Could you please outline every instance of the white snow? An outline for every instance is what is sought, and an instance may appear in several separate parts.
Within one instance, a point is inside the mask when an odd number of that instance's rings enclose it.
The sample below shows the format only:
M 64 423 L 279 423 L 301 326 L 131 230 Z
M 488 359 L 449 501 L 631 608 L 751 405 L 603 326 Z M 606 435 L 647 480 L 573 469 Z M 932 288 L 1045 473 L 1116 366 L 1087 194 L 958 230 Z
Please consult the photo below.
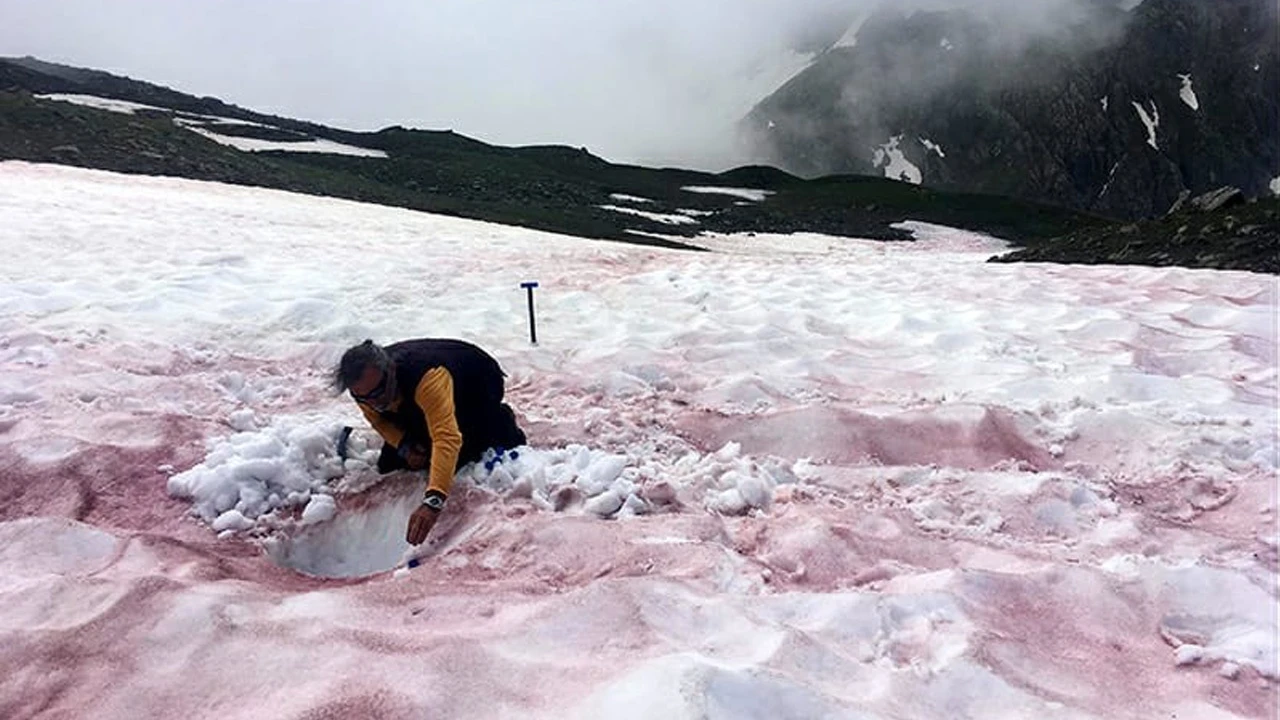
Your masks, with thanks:
M 867 20 L 871 15 L 871 8 L 857 12 L 841 37 L 834 43 L 833 48 L 851 48 L 856 46 L 858 33 Z
M 1269 184 L 1269 187 L 1272 193 L 1280 197 L 1280 176 L 1276 176 Z
M 301 516 L 302 525 L 310 525 L 330 520 L 337 514 L 337 506 L 332 496 L 324 494 L 313 494 L 310 498 Z
M 1177 74 L 1181 81 L 1180 96 L 1183 102 L 1193 110 L 1199 110 L 1199 102 L 1192 86 L 1192 79 L 1190 74 Z
M 273 141 L 221 134 L 209 129 L 210 125 L 241 125 L 275 129 L 270 126 L 236 119 L 205 115 L 193 115 L 203 120 L 194 121 L 184 117 L 174 117 L 175 124 L 222 144 L 247 152 L 277 150 L 296 152 L 310 152 L 384 158 L 388 156 L 384 151 L 358 147 L 322 139 L 291 142 Z M 101 97 L 73 94 L 47 94 L 35 96 L 39 98 L 62 101 L 103 110 L 133 115 L 138 110 L 153 110 L 174 113 L 179 112 L 172 109 Z
M 91 108 L 126 114 L 136 114 L 140 109 L 175 114 L 174 122 L 185 127 L 203 124 L 238 125 L 269 128 L 273 126 L 232 118 L 179 111 L 173 109 L 110 98 L 79 94 L 50 93 L 34 95 L 38 99 L 45 99 L 66 102 Z M 200 118 L 195 120 L 190 118 Z
M 213 441 L 204 461 L 193 467 L 169 477 L 167 488 L 172 496 L 192 499 L 194 513 L 208 522 L 232 510 L 250 522 L 277 509 L 305 505 L 311 497 L 311 491 L 324 487 L 326 482 L 343 474 L 343 463 L 336 455 L 332 437 L 337 433 L 306 418 L 281 417 L 274 425 L 262 431 L 239 432 Z
M 1150 112 L 1135 100 L 1132 104 L 1141 121 L 1146 128 L 1148 136 L 1147 143 L 1154 149 L 1159 150 L 1156 137 L 1156 132 L 1159 125 L 1159 113 L 1154 101 L 1148 101 L 1150 105 Z
M 225 135 L 214 132 L 206 128 L 188 125 L 187 129 L 217 142 L 246 152 L 269 151 L 308 152 L 382 158 L 388 157 L 385 151 L 354 146 L 323 139 L 316 139 L 301 141 L 275 141 L 249 137 Z
M 886 143 L 876 148 L 873 158 L 873 166 L 878 168 L 883 166 L 885 177 L 897 180 L 918 184 L 922 183 L 922 176 L 919 168 L 907 160 L 899 146 L 904 135 L 896 135 L 889 139 Z
M 1097 197 L 1099 200 L 1107 193 L 1113 182 L 1116 173 L 1123 159 L 1123 158 L 1115 162 L 1109 172 L 1108 177 Z
M 716 194 L 732 196 L 754 201 L 762 201 L 775 192 L 767 190 L 730 187 L 708 186 L 686 186 L 681 189 L 687 192 L 706 194 Z
M 51 93 L 34 95 L 38 99 L 45 99 L 64 102 L 102 110 L 125 114 L 134 114 L 139 110 L 156 110 L 168 112 L 173 112 L 165 108 L 121 100 L 80 94 Z
M 949 39 L 944 37 L 940 40 L 939 45 L 943 50 L 949 51 L 953 50 L 954 46 Z
M 1008 244 L 981 234 L 908 220 L 914 241 L 885 243 L 812 234 L 697 235 L 698 253 L 597 241 L 332 199 L 209 183 L 5 161 L 0 173 L 0 411 L 0 488 L 10 520 L 0 521 L 0 626 L 6 649 L 0 694 L 17 713 L 137 718 L 139 697 L 154 717 L 240 717 L 244 687 L 274 716 L 627 717 L 1103 718 L 1247 716 L 1273 698 L 1276 679 L 1276 279 L 1252 273 L 1121 266 L 986 263 Z M 348 398 L 329 393 L 326 373 L 347 344 L 422 335 L 469 337 L 495 353 L 508 373 L 508 397 L 531 438 L 515 457 L 463 467 L 428 544 L 407 546 L 404 525 L 421 498 L 422 476 L 371 469 L 381 445 Z M 528 343 L 523 280 L 538 280 L 538 346 Z M 356 427 L 342 461 L 333 444 L 343 424 Z M 1143 678 L 1114 693 L 1115 677 Z
M 1100 99 L 1100 103 L 1102 108 L 1104 112 L 1107 112 L 1109 108 L 1109 98 L 1105 96 Z
M 685 214 L 668 214 L 645 211 L 630 207 L 613 205 L 599 205 L 598 207 L 615 212 L 633 215 L 641 217 L 665 224 L 697 224 L 695 219 Z
M 928 151 L 936 153 L 941 158 L 945 158 L 945 154 L 942 147 L 938 144 L 928 139 L 920 136 L 919 140 L 926 149 Z
M 614 193 L 609 196 L 610 198 L 616 201 L 622 202 L 645 203 L 653 203 L 652 199 L 637 196 L 619 193 Z

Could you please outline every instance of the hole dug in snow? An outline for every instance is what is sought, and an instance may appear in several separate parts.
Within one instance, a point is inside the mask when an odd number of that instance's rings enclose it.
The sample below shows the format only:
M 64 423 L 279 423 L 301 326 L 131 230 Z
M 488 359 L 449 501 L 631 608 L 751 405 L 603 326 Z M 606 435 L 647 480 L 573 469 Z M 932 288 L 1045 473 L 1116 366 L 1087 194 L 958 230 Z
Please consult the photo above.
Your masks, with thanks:
M 279 565 L 307 575 L 331 578 L 352 578 L 373 575 L 393 569 L 408 559 L 406 554 L 413 549 L 405 540 L 407 521 L 420 502 L 421 490 L 416 483 L 396 483 L 396 490 L 380 488 L 364 496 L 356 496 L 339 503 L 337 511 L 329 520 L 299 527 L 294 533 L 282 533 L 265 541 L 265 548 L 270 558 Z

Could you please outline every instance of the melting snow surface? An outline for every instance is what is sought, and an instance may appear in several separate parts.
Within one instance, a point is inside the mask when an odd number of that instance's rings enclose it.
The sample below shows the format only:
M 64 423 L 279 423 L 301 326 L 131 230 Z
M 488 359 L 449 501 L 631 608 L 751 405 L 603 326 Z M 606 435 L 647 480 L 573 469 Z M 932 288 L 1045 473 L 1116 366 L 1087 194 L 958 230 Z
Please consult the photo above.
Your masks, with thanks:
M 941 146 L 926 138 L 921 137 L 919 140 L 926 150 L 936 153 L 941 158 L 945 158 L 945 154 Z
M 1277 288 L 1274 277 L 1240 272 L 1096 265 L 988 264 L 1007 244 L 987 236 L 914 221 L 899 224 L 915 241 L 886 243 L 811 234 L 699 235 L 705 253 L 625 245 L 279 191 L 5 161 L 0 177 L 0 397 L 0 704 L 6 717 L 201 718 L 302 717 L 741 718 L 1266 718 L 1276 707 Z M 327 372 L 349 343 L 418 335 L 474 338 L 500 358 L 529 446 L 459 471 L 449 504 L 425 545 L 408 547 L 403 531 L 424 484 L 416 473 L 379 474 L 370 467 L 381 446 L 350 401 L 327 390 Z M 539 280 L 538 345 L 528 343 L 523 280 Z M 334 446 L 342 425 L 355 426 L 344 460 Z

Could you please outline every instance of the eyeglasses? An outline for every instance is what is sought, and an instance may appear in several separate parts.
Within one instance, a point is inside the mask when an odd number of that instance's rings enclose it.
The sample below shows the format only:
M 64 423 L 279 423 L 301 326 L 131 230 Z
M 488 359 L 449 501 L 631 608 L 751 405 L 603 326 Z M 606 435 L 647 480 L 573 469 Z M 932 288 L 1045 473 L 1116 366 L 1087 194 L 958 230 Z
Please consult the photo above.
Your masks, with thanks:
M 368 403 L 382 398 L 388 394 L 389 382 L 392 373 L 383 371 L 381 374 L 381 378 L 379 382 L 370 392 L 362 394 L 351 390 L 351 395 L 355 400 Z

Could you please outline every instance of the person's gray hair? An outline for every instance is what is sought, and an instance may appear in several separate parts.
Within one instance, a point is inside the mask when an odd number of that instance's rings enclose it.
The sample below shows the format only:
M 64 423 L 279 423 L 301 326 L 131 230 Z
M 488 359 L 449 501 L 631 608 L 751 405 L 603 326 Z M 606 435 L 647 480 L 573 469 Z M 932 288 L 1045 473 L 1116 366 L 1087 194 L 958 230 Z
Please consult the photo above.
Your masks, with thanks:
M 388 372 L 391 367 L 391 360 L 385 349 L 380 346 L 370 339 L 347 349 L 333 369 L 332 378 L 333 388 L 339 393 L 344 392 L 357 382 L 367 367 L 375 367 L 382 372 Z

